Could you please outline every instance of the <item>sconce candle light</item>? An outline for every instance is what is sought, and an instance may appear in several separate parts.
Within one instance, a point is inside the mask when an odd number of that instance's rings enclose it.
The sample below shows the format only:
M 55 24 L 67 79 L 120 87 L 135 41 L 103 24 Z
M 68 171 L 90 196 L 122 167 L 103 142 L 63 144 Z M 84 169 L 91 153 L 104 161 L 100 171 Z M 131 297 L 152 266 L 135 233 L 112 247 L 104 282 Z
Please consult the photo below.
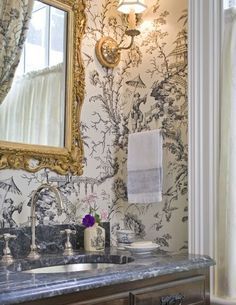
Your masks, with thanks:
M 120 0 L 117 10 L 125 14 L 128 14 L 128 28 L 125 32 L 125 34 L 131 37 L 131 41 L 129 45 L 125 47 L 121 47 L 113 38 L 109 37 L 102 37 L 96 44 L 95 50 L 97 58 L 102 65 L 109 68 L 113 68 L 119 64 L 120 58 L 120 51 L 130 49 L 132 46 L 134 41 L 134 37 L 139 35 L 140 31 L 136 29 L 136 18 L 135 14 L 139 14 L 143 12 L 147 7 L 144 0 Z

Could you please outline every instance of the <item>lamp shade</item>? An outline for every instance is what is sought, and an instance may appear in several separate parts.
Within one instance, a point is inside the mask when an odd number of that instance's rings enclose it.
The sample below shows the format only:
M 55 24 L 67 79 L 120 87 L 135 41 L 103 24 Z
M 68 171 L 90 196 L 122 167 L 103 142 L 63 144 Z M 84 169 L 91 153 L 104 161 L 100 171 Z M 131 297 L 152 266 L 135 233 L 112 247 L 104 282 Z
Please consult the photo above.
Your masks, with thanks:
M 132 11 L 138 14 L 143 12 L 147 7 L 144 0 L 120 0 L 117 10 L 125 14 L 129 14 Z

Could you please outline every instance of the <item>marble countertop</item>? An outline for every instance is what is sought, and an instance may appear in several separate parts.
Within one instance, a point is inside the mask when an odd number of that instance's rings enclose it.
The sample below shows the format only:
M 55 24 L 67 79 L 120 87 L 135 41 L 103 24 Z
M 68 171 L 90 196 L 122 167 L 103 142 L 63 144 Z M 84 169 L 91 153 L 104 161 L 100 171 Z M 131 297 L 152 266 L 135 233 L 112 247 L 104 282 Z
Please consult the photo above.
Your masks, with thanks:
M 130 252 L 112 250 L 108 249 L 105 253 L 87 253 L 79 252 L 70 257 L 50 255 L 43 256 L 39 260 L 32 262 L 22 259 L 15 261 L 12 265 L 7 266 L 2 263 L 0 265 L 0 305 L 15 304 L 66 294 L 122 283 L 143 279 L 151 278 L 173 273 L 208 267 L 214 265 L 214 261 L 207 256 L 203 256 L 186 254 L 163 254 L 157 251 L 151 255 L 143 255 L 131 256 Z M 79 262 L 88 263 L 102 262 L 107 263 L 117 263 L 110 268 L 79 272 L 36 274 L 21 272 L 25 270 L 42 266 L 57 265 Z

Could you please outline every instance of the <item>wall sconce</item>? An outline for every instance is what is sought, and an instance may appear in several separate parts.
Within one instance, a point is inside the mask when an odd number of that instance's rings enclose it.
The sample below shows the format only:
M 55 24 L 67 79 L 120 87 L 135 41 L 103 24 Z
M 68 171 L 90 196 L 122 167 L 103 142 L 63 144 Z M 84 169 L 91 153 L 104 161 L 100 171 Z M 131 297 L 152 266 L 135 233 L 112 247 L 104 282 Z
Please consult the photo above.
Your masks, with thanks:
M 123 47 L 118 44 L 113 38 L 109 37 L 103 37 L 96 42 L 95 50 L 97 58 L 101 65 L 109 68 L 113 68 L 119 64 L 120 58 L 120 51 L 130 49 L 132 46 L 134 41 L 134 37 L 139 35 L 140 31 L 136 29 L 136 18 L 135 14 L 139 14 L 143 12 L 147 7 L 144 0 L 120 0 L 117 10 L 125 14 L 128 14 L 128 28 L 125 32 L 125 34 L 131 37 L 131 42 L 127 47 Z

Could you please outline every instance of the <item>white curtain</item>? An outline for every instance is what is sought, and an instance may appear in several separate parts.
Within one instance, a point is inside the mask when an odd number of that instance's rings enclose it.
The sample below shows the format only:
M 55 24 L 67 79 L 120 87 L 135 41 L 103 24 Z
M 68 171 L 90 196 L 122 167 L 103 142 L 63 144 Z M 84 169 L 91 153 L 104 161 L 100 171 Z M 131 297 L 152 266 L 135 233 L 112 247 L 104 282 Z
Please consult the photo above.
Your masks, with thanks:
M 11 86 L 16 68 L 17 68 L 20 58 L 22 49 L 25 41 L 29 22 L 31 15 L 33 7 L 33 0 L 1 0 L 0 3 L 0 104 L 2 103 Z
M 64 74 L 63 64 L 62 64 L 34 72 L 30 72 L 15 80 L 11 89 L 5 99 L 4 103 L 0 105 L 0 140 L 16 142 L 21 142 L 29 144 L 35 144 L 64 147 L 64 122 L 65 100 L 64 87 L 65 81 L 63 76 Z
M 222 79 L 221 114 L 220 157 L 219 197 L 218 231 L 216 277 L 216 292 L 218 296 L 231 299 L 236 301 L 236 8 L 232 7 L 225 11 L 224 37 L 222 57 Z

